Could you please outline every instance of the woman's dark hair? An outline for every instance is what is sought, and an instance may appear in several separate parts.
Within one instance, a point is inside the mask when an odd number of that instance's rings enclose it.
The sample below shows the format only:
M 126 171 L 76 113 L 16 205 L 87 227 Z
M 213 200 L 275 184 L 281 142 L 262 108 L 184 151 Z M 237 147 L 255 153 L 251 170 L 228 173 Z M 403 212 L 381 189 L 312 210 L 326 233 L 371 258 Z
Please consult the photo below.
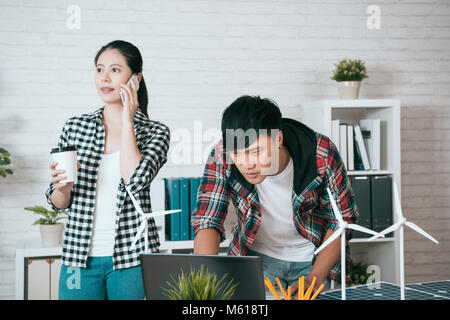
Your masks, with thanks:
M 96 66 L 99 57 L 105 50 L 110 49 L 114 49 L 119 51 L 125 58 L 127 62 L 128 67 L 131 69 L 132 73 L 141 73 L 143 66 L 143 60 L 139 50 L 137 47 L 130 43 L 122 40 L 116 40 L 107 44 L 100 49 L 96 55 L 94 61 Z M 142 75 L 142 79 L 139 84 L 139 89 L 137 92 L 137 96 L 139 105 L 139 109 L 148 117 L 147 109 L 148 103 L 148 94 L 145 82 Z
M 279 108 L 275 102 L 269 99 L 256 96 L 250 96 L 246 95 L 240 97 L 233 102 L 223 113 L 221 127 L 224 147 L 227 146 L 227 150 L 230 146 L 233 150 L 249 147 L 258 137 L 263 128 L 269 136 L 271 133 L 271 129 L 281 129 L 281 122 L 282 116 Z M 256 135 L 247 135 L 249 129 L 253 129 Z M 227 145 L 227 140 L 231 144 Z

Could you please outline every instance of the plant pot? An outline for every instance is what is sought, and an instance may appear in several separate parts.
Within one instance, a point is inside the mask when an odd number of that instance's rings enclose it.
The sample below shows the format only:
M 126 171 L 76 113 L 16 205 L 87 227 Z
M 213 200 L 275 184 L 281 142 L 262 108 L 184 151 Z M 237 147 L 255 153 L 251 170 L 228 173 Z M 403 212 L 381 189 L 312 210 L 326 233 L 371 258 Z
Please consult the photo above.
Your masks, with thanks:
M 362 81 L 340 81 L 339 83 L 338 81 L 338 86 L 339 94 L 341 99 L 358 99 L 361 82 Z
M 42 247 L 51 247 L 60 246 L 62 243 L 62 237 L 64 229 L 64 224 L 62 223 L 56 223 L 58 224 L 50 225 L 45 225 L 43 224 L 39 225 L 41 236 Z

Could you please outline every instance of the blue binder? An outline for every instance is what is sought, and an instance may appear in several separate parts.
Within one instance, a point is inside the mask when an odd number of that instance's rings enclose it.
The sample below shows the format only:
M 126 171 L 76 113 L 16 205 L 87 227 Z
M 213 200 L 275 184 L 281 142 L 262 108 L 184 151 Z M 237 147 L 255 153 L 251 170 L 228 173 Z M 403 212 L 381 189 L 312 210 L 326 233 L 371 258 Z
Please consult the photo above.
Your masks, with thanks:
M 180 240 L 189 240 L 190 238 L 189 234 L 190 228 L 190 224 L 189 217 L 190 213 L 189 210 L 190 202 L 189 191 L 190 193 L 189 186 L 189 178 L 180 178 L 180 206 L 181 211 L 180 226 Z
M 190 181 L 190 209 L 189 214 L 190 236 L 190 240 L 194 240 L 195 235 L 193 227 L 191 221 L 193 211 L 196 210 L 198 189 L 200 184 L 201 178 L 191 178 Z
M 176 178 L 164 178 L 165 183 L 166 195 L 166 210 L 171 210 L 180 209 L 180 180 Z M 166 238 L 171 241 L 179 241 L 181 237 L 180 234 L 180 219 L 181 213 L 173 213 L 175 214 L 165 215 L 165 228 Z

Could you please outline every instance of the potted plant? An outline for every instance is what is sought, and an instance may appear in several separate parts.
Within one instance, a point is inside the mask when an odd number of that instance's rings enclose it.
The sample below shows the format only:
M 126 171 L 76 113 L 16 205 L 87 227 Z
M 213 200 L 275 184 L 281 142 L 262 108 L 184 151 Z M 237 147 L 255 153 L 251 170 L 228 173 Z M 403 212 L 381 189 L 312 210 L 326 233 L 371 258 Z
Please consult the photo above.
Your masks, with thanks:
M 361 82 L 364 78 L 368 78 L 365 65 L 361 60 L 342 59 L 338 64 L 335 64 L 335 69 L 331 78 L 332 80 L 336 80 L 338 84 L 339 95 L 341 99 L 358 99 Z
M 64 229 L 64 224 L 58 221 L 66 218 L 68 213 L 65 211 L 55 211 L 47 210 L 44 206 L 37 206 L 31 207 L 27 207 L 23 209 L 30 211 L 43 216 L 34 222 L 33 225 L 39 225 L 41 236 L 42 245 L 45 247 L 59 246 L 62 242 L 62 237 Z
M 8 167 L 11 165 L 11 158 L 10 160 L 11 155 L 8 151 L 0 147 L 0 176 L 6 179 L 7 175 L 12 175 L 13 173 L 12 169 Z
M 350 261 L 350 272 L 349 277 L 350 277 L 352 281 L 352 285 L 357 285 L 366 284 L 368 279 L 370 275 L 367 271 L 369 266 L 366 264 L 362 262 L 356 262 Z
M 205 270 L 203 264 L 199 270 L 195 270 L 191 268 L 190 274 L 185 274 L 181 268 L 181 273 L 178 275 L 177 280 L 171 275 L 172 283 L 167 282 L 169 288 L 162 288 L 164 294 L 171 300 L 229 300 L 234 294 L 238 283 L 233 283 L 233 278 L 229 281 L 225 281 L 228 274 L 223 275 L 219 280 L 215 273 L 210 273 L 207 269 Z

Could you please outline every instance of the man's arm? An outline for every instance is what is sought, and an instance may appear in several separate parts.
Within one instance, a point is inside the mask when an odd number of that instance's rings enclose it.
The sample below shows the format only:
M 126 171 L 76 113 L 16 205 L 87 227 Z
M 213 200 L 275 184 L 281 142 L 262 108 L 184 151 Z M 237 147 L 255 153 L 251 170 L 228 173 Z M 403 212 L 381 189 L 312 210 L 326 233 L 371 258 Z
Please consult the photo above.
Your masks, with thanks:
M 196 207 L 192 214 L 191 223 L 195 232 L 194 247 L 194 254 L 218 254 L 220 241 L 225 240 L 225 232 L 223 224 L 226 218 L 230 199 L 226 178 L 223 166 L 217 163 L 216 149 L 214 146 L 206 163 L 203 177 L 198 190 Z
M 309 288 L 312 282 L 314 277 L 316 277 L 315 286 L 314 284 L 313 294 L 323 282 L 324 283 L 330 271 L 340 257 L 341 242 L 341 238 L 339 237 L 322 250 L 321 251 L 316 258 L 316 259 L 309 274 L 305 279 L 304 292 Z M 297 293 L 298 289 L 298 281 L 291 285 L 292 294 L 293 296 Z M 335 231 L 327 230 L 326 234 L 323 241 L 326 241 Z M 345 242 L 348 244 L 348 241 Z
M 205 229 L 199 230 L 194 240 L 194 254 L 200 254 L 217 255 L 219 251 L 220 239 L 220 235 L 215 229 L 211 228 L 207 228 Z
M 341 249 L 341 238 L 339 237 L 332 242 L 319 253 L 315 261 L 309 274 L 305 279 L 305 288 L 309 287 L 314 277 L 316 277 L 315 286 L 313 291 L 317 290 L 320 285 L 324 283 L 329 273 L 332 268 L 336 263 L 340 257 Z M 335 231 L 327 230 L 325 237 L 323 241 L 326 241 Z M 349 243 L 346 241 L 346 245 Z

